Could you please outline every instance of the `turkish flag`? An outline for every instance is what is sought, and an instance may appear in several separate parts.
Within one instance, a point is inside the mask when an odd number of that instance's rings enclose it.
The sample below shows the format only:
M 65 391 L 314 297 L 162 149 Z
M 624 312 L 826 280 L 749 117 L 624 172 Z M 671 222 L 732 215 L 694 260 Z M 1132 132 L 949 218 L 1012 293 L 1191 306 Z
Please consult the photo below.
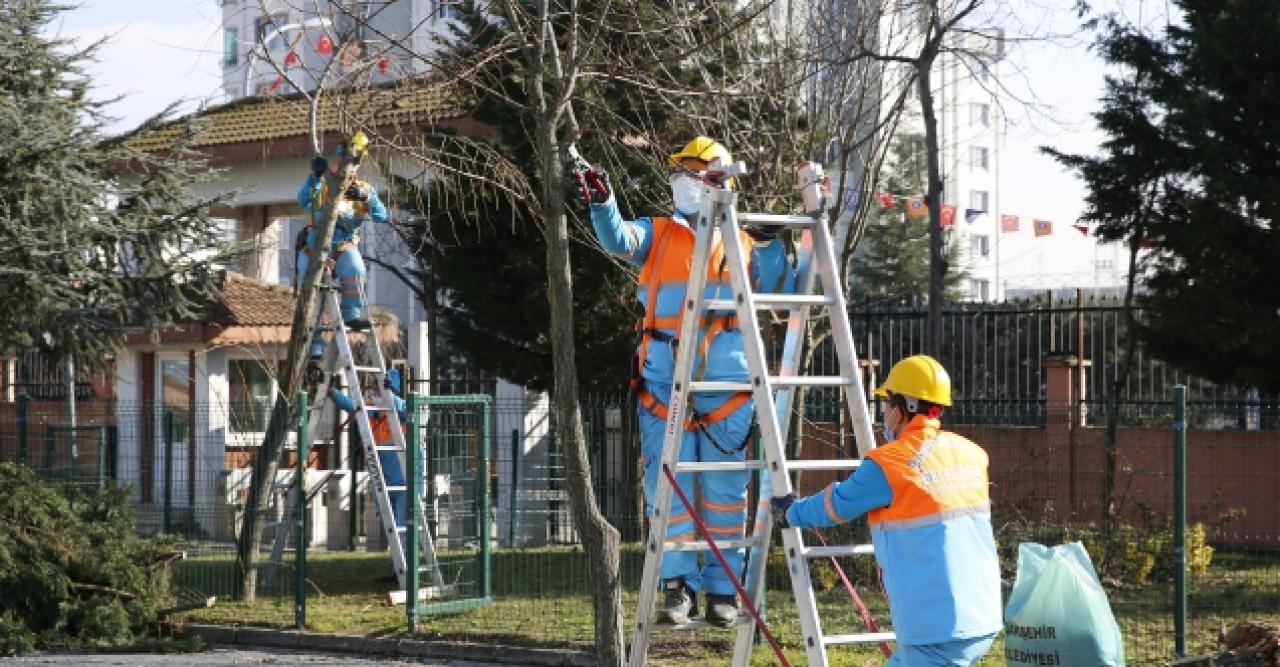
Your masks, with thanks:
M 384 74 L 388 71 L 389 65 L 389 59 L 384 55 L 379 55 L 377 63 L 377 69 L 379 73 Z
M 1076 230 L 1080 232 L 1082 235 L 1087 237 L 1089 234 L 1089 230 L 1087 225 L 1076 224 L 1071 226 Z
M 954 225 L 956 212 L 957 209 L 955 205 L 942 205 L 940 216 L 940 226 L 945 227 L 949 227 Z
M 1015 232 L 1019 231 L 1019 216 L 1006 214 L 1001 216 L 1001 226 L 1002 232 Z
M 877 192 L 876 195 L 882 207 L 888 208 L 894 206 L 894 198 L 892 194 L 884 192 Z
M 334 47 L 332 39 L 327 35 L 322 34 L 317 40 L 316 49 L 317 53 L 324 55 L 328 55 L 332 54 Z
M 293 51 L 289 51 L 284 60 L 284 66 L 287 67 L 296 64 L 299 60 L 297 53 Z

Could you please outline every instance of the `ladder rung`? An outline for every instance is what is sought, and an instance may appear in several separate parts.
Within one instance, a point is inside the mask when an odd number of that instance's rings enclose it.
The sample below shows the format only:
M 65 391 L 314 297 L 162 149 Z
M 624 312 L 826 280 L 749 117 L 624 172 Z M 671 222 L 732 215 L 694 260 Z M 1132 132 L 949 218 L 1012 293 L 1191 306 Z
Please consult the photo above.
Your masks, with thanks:
M 870 544 L 854 545 L 825 546 L 815 547 L 805 547 L 800 551 L 804 557 L 813 559 L 833 557 L 858 556 L 863 555 L 874 555 L 874 547 Z
M 760 470 L 766 468 L 767 462 L 762 460 L 745 461 L 703 462 L 677 462 L 676 467 L 676 472 L 718 472 L 727 471 Z
M 839 635 L 830 635 L 822 637 L 822 642 L 824 646 L 831 645 L 864 643 L 875 643 L 891 641 L 897 641 L 893 632 L 870 633 Z
M 852 381 L 841 376 L 769 376 L 770 383 L 776 388 L 807 386 L 841 386 L 852 385 Z M 690 392 L 740 392 L 752 390 L 752 385 L 748 382 L 712 381 L 695 381 L 689 383 Z
M 397 452 L 401 452 L 400 448 L 393 445 L 376 445 L 374 448 L 377 452 L 390 451 Z
M 799 376 L 770 376 L 770 382 L 773 386 L 778 387 L 819 386 L 841 386 L 852 385 L 852 381 L 842 376 Z
M 794 460 L 786 462 L 786 468 L 791 471 L 804 470 L 846 470 L 855 469 L 860 466 L 861 459 L 842 459 L 840 460 Z
M 388 485 L 384 487 L 386 491 L 391 492 L 397 492 L 406 491 L 408 487 L 405 485 Z
M 812 306 L 829 305 L 835 301 L 832 297 L 824 295 L 802 295 L 763 293 L 754 295 L 754 302 L 757 309 L 790 308 L 807 305 Z M 703 309 L 708 310 L 731 310 L 736 308 L 736 302 L 731 299 L 708 299 L 703 302 Z
M 664 551 L 671 552 L 700 551 L 708 551 L 711 549 L 706 541 L 692 541 L 690 542 L 668 542 L 664 543 Z M 722 550 L 727 549 L 745 548 L 757 546 L 758 540 L 753 537 L 745 538 L 722 540 L 716 540 L 715 545 Z
M 739 226 L 757 224 L 804 226 L 810 226 L 816 223 L 814 216 L 803 215 L 767 214 L 757 213 L 745 213 L 738 216 Z
M 383 369 L 379 367 L 367 366 L 355 366 L 354 369 L 357 372 L 364 372 L 369 373 L 376 372 L 380 373 L 383 372 Z

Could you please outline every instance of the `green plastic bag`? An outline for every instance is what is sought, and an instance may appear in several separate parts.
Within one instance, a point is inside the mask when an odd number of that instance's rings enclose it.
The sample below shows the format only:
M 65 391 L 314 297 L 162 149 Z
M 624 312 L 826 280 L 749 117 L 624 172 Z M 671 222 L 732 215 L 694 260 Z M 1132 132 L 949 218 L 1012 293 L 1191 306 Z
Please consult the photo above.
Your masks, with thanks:
M 1038 666 L 1063 665 L 1071 667 L 1125 666 L 1123 640 L 1103 589 L 1086 550 L 1079 541 L 1050 548 L 1034 543 L 1020 543 L 1017 576 L 1005 612 L 1005 653 L 1007 666 Z

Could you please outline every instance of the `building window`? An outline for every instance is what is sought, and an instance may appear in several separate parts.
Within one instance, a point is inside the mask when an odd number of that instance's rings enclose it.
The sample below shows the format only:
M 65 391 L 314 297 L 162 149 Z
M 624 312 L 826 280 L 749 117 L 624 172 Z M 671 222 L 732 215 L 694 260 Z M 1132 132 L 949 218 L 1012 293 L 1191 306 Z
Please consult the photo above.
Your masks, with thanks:
M 987 127 L 990 123 L 990 108 L 987 103 L 971 102 L 969 105 L 969 124 L 972 126 Z
M 258 361 L 250 359 L 233 359 L 228 364 L 229 416 L 229 428 L 231 432 L 242 433 L 265 433 L 272 406 L 273 390 L 273 379 L 267 371 Z
M 983 279 L 970 279 L 970 295 L 973 300 L 978 301 L 988 301 L 990 298 L 990 281 Z
M 985 235 L 974 235 L 969 237 L 970 243 L 970 259 L 977 259 L 988 256 L 989 252 L 989 237 Z
M 986 147 L 972 146 L 969 151 L 970 155 L 970 168 L 974 170 L 980 170 L 985 171 L 989 169 L 989 151 Z
M 239 52 L 239 36 L 237 27 L 227 27 L 224 33 L 224 50 L 223 63 L 224 67 L 233 67 L 238 64 Z
M 437 0 L 437 17 L 441 19 L 457 19 L 459 15 L 460 9 L 462 4 L 462 0 Z
M 989 210 L 989 192 L 982 190 L 971 190 L 969 197 L 969 208 L 972 209 L 985 212 Z
M 981 56 L 974 56 L 968 59 L 967 65 L 969 68 L 972 76 L 976 81 L 985 82 L 989 81 L 990 66 L 986 59 Z
M 267 35 L 286 23 L 286 15 L 282 13 L 278 13 L 269 16 L 258 18 L 255 24 L 255 31 L 258 44 L 264 44 L 268 50 L 277 50 L 286 48 L 287 45 L 285 37 L 282 33 L 276 33 L 269 43 L 264 43 Z

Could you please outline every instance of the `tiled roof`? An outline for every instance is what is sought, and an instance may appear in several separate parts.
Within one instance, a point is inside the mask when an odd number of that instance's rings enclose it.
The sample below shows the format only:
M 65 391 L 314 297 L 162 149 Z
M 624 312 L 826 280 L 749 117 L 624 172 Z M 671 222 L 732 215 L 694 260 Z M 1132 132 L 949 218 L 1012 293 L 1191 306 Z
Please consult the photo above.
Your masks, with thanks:
M 223 275 L 223 283 L 221 291 L 221 305 L 224 311 L 219 319 L 227 326 L 291 326 L 295 305 L 295 292 L 291 287 L 270 283 L 226 270 Z
M 157 151 L 167 149 L 182 130 L 182 121 L 191 120 L 198 133 L 191 147 L 196 148 L 306 136 L 310 135 L 310 102 L 303 96 L 297 94 L 288 96 L 245 98 L 197 112 L 133 139 L 130 143 L 141 151 Z M 358 119 L 374 127 L 424 123 L 461 115 L 454 91 L 444 85 L 419 79 L 348 92 L 333 91 L 321 96 L 317 124 L 319 133 L 341 131 L 343 117 Z

